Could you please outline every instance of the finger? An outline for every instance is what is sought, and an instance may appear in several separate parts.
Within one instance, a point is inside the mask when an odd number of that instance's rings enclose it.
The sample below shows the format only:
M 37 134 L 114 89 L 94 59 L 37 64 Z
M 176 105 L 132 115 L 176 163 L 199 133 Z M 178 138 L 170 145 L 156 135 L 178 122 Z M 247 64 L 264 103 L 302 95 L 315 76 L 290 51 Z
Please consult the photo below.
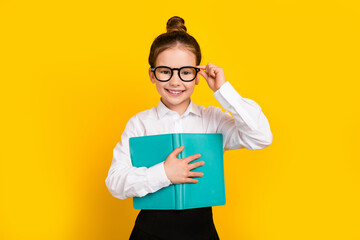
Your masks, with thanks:
M 205 71 L 201 71 L 198 73 L 206 79 L 208 78 L 208 75 Z
M 213 78 L 217 77 L 216 76 L 215 70 L 216 66 L 215 67 L 213 66 L 208 66 L 206 69 L 207 74 Z
M 184 147 L 184 145 L 181 146 L 175 149 L 172 153 L 176 158 L 180 153 L 181 152 L 183 151 Z
M 201 157 L 201 154 L 196 154 L 189 156 L 185 158 L 185 162 L 188 163 L 192 161 Z
M 203 177 L 204 175 L 204 173 L 200 172 L 192 172 L 190 171 L 188 175 L 188 177 Z
M 213 65 L 215 64 L 209 63 L 206 65 L 199 65 L 196 67 L 200 67 L 198 68 L 208 71 L 206 72 L 210 72 L 211 69 L 217 66 Z
M 188 165 L 189 170 L 193 170 L 191 169 L 197 168 L 204 165 L 206 163 L 203 161 L 199 161 Z
M 221 67 L 215 67 L 214 70 L 217 75 L 219 73 L 224 71 L 223 70 Z
M 216 78 L 216 76 L 215 69 L 211 69 L 210 74 L 211 77 Z
M 187 178 L 186 181 L 186 183 L 198 183 L 198 180 L 197 179 Z
M 217 67 L 210 67 L 209 73 L 211 77 L 215 78 L 217 73 L 218 73 L 218 71 Z
M 202 71 L 198 72 L 206 79 L 210 76 L 214 78 L 215 78 L 216 74 L 215 76 L 214 70 L 211 70 L 215 67 L 217 67 L 213 64 L 209 63 L 208 65 L 199 65 L 196 67 L 200 67 L 198 68 L 203 69 L 207 71 L 207 72 Z M 204 75 L 205 73 L 206 75 L 206 76 Z
M 199 66 L 195 66 L 201 69 L 206 69 L 206 65 L 197 65 Z

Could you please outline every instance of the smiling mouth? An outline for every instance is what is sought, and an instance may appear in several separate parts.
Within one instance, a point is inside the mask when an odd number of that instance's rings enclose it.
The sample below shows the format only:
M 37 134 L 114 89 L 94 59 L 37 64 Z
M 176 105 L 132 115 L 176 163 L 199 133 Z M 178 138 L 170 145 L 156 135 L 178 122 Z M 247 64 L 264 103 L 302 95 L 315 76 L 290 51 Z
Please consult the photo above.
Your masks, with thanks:
M 185 90 L 173 91 L 174 90 L 164 89 L 171 94 L 172 95 L 173 95 L 177 96 L 182 94 Z

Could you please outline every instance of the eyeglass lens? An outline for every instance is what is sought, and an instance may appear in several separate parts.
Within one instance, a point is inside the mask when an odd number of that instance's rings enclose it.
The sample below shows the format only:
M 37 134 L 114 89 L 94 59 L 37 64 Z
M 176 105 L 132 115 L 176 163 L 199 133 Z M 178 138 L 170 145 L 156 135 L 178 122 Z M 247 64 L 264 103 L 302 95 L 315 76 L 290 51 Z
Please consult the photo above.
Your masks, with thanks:
M 160 67 L 161 68 L 157 68 L 155 72 L 156 76 L 159 80 L 166 81 L 170 79 L 172 74 L 171 75 L 171 70 L 170 68 Z M 187 81 L 192 80 L 194 79 L 196 75 L 196 71 L 195 68 L 190 68 L 182 68 L 180 72 L 180 78 L 183 80 Z

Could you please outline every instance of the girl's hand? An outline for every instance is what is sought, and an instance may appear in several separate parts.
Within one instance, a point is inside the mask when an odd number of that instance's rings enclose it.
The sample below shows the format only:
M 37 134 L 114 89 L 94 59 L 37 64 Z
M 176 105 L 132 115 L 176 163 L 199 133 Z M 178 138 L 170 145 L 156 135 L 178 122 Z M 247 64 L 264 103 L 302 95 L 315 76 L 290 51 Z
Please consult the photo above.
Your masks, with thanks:
M 201 74 L 206 80 L 210 88 L 215 92 L 225 83 L 225 79 L 224 72 L 222 68 L 214 65 L 215 64 L 209 63 L 205 66 L 206 65 L 201 65 L 195 66 L 201 69 L 206 70 L 206 72 L 204 71 L 200 71 L 199 74 Z
M 190 183 L 197 183 L 198 181 L 197 179 L 193 179 L 188 177 L 202 177 L 204 174 L 200 172 L 191 172 L 190 170 L 201 166 L 205 164 L 205 162 L 203 161 L 199 161 L 195 163 L 189 164 L 188 163 L 198 158 L 200 158 L 200 154 L 195 154 L 187 157 L 183 159 L 178 159 L 177 156 L 184 149 L 184 145 L 180 147 L 176 148 L 173 152 L 169 154 L 168 158 L 165 160 L 164 165 L 166 174 L 168 178 L 173 184 Z

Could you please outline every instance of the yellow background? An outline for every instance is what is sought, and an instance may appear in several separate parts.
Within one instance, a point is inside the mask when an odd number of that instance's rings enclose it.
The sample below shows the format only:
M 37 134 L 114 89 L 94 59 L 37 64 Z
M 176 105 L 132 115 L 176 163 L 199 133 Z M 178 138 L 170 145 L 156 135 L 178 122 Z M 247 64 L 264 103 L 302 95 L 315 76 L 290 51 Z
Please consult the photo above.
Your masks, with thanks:
M 213 208 L 215 224 L 221 239 L 267 240 L 326 239 L 360 240 L 360 171 L 359 36 L 359 7 L 355 1 L 227 1 L 78 1 L 4 1 L 0 2 L 0 64 L 1 94 L 0 239 L 128 239 L 138 211 L 132 208 L 132 199 L 121 200 L 113 197 L 106 188 L 105 181 L 111 163 L 113 151 L 129 118 L 139 112 L 156 106 L 160 97 L 149 79 L 147 60 L 151 44 L 155 37 L 164 32 L 167 20 L 175 14 L 184 18 L 188 32 L 198 40 L 203 54 L 202 64 L 212 63 L 223 68 L 227 79 L 242 96 L 257 101 L 268 119 L 274 136 L 272 145 L 262 150 L 253 151 L 245 149 L 225 152 L 225 163 L 227 205 Z M 220 106 L 202 77 L 192 97 L 196 104 Z

